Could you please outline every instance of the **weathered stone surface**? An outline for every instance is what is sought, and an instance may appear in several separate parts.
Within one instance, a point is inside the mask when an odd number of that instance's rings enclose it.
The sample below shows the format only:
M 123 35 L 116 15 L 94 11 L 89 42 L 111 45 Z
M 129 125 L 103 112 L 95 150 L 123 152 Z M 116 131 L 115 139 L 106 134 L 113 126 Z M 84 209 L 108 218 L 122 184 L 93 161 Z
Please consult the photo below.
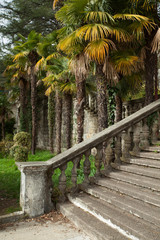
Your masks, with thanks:
M 51 183 L 49 178 L 48 180 L 49 172 L 50 167 L 46 164 L 41 162 L 25 163 L 21 162 L 16 164 L 21 172 L 21 181 L 20 200 L 20 204 L 22 208 L 22 211 L 27 214 L 31 217 L 38 216 L 50 211 L 52 209 L 51 196 Z

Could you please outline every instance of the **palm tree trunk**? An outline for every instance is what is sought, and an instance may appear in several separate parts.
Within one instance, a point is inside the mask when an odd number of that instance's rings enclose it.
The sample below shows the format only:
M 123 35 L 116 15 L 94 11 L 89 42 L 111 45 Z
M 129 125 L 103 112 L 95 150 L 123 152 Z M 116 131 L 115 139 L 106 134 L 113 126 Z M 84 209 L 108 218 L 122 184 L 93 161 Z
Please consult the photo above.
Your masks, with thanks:
M 53 143 L 53 133 L 55 118 L 55 113 L 54 115 L 55 109 L 55 102 L 54 93 L 52 92 L 48 97 L 48 118 L 49 134 L 49 138 L 50 152 L 52 153 L 54 152 Z
M 21 78 L 19 83 L 20 87 L 20 130 L 23 131 L 27 131 L 27 123 L 26 119 L 27 111 L 27 106 L 26 102 L 27 94 L 27 81 L 23 78 Z
M 56 92 L 56 152 L 57 154 L 61 153 L 61 136 L 62 120 L 62 98 L 59 93 L 57 89 Z
M 107 98 L 106 89 L 107 83 L 105 76 L 103 72 L 103 67 L 102 65 L 98 65 L 97 68 L 96 82 L 97 86 L 97 96 L 98 114 L 98 127 L 99 131 L 101 131 L 108 127 L 108 121 L 107 104 Z
M 32 152 L 33 156 L 35 154 L 36 144 L 36 124 L 37 126 L 36 121 L 36 110 L 37 96 L 36 81 L 36 75 L 34 73 L 34 66 L 32 66 L 31 69 L 31 97 L 32 113 Z
M 116 104 L 116 122 L 123 120 L 122 119 L 122 106 L 123 108 L 122 104 L 122 100 L 120 96 L 118 95 L 117 94 L 115 98 Z
M 76 108 L 77 118 L 77 143 L 79 143 L 83 141 L 84 122 L 84 114 L 85 98 L 85 78 L 81 75 L 83 74 L 78 74 L 78 70 L 77 73 L 75 75 L 76 80 L 77 94 L 77 104 Z
M 151 52 L 151 44 L 156 32 L 157 32 L 157 29 L 153 29 L 151 34 L 148 34 L 148 32 L 145 32 L 146 48 L 145 66 L 145 105 L 147 105 L 154 101 L 154 82 L 155 68 L 154 64 L 155 62 L 155 58 L 156 54 Z
M 158 59 L 156 58 L 158 58 L 156 53 L 155 60 L 155 100 L 159 99 L 158 98 Z
M 2 129 L 2 139 L 5 140 L 5 112 L 3 112 L 2 115 L 2 119 L 1 123 Z
M 66 148 L 69 149 L 71 146 L 71 141 L 72 125 L 72 118 L 71 120 L 72 114 L 72 95 L 68 93 L 64 93 L 64 111 L 65 109 L 64 117 L 65 133 L 66 144 Z

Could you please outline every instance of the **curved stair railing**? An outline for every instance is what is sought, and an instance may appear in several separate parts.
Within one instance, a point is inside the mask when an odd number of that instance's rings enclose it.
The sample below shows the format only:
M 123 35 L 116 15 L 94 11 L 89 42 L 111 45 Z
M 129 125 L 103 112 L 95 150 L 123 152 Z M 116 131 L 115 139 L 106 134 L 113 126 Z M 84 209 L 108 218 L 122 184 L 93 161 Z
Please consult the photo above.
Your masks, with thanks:
M 16 163 L 21 173 L 21 182 L 20 203 L 23 211 L 30 216 L 37 216 L 49 211 L 53 208 L 51 197 L 53 189 L 52 176 L 54 171 L 58 168 L 61 170 L 61 174 L 59 178 L 59 193 L 60 191 L 59 201 L 66 201 L 67 189 L 66 184 L 67 178 L 65 172 L 68 162 L 73 161 L 72 175 L 71 177 L 72 187 L 71 191 L 76 191 L 79 187 L 77 183 L 77 170 L 83 155 L 84 157 L 84 180 L 80 188 L 85 188 L 90 184 L 103 175 L 107 175 L 112 169 L 112 164 L 120 165 L 122 161 L 129 162 L 130 156 L 132 154 L 137 153 L 142 149 L 157 141 L 159 133 L 160 119 L 160 100 L 158 100 L 143 108 L 119 122 L 93 136 L 93 137 L 77 145 L 45 162 L 18 162 Z M 94 177 L 90 177 L 90 155 L 94 151 L 96 172 Z

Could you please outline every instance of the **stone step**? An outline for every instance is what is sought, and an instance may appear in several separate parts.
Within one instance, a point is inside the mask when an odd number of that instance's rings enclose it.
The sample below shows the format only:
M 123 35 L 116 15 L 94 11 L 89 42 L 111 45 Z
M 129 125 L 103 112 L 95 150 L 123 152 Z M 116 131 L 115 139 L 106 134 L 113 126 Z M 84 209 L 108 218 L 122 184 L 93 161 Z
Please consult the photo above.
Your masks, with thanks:
M 160 179 L 160 171 L 159 169 L 155 169 L 148 167 L 142 166 L 138 166 L 130 164 L 128 164 L 124 163 L 126 164 L 116 165 L 114 164 L 113 166 L 115 169 L 127 172 L 134 173 L 138 175 L 146 176 L 149 177 L 153 178 Z
M 155 206 L 160 207 L 160 194 L 151 190 L 138 186 L 136 186 L 132 184 L 120 181 L 115 180 L 113 179 L 105 178 L 103 179 L 101 178 L 97 180 L 97 185 L 105 187 L 111 190 L 113 190 L 125 195 L 135 198 L 147 203 L 151 204 Z
M 145 149 L 145 151 L 151 152 L 160 153 L 160 144 L 159 146 L 153 145 L 155 146 L 150 146 Z
M 160 160 L 160 153 L 158 152 L 145 152 L 147 151 L 143 152 L 143 151 L 139 153 L 134 154 L 136 153 L 132 153 L 134 156 L 143 158 L 147 159 Z
M 129 238 L 121 234 L 118 230 L 113 228 L 109 226 L 105 223 L 101 221 L 89 213 L 87 212 L 75 205 L 70 202 L 66 202 L 58 205 L 58 207 L 61 213 L 65 216 L 72 222 L 80 229 L 82 230 L 92 238 L 90 239 L 97 240 L 128 240 Z
M 158 226 L 160 226 L 160 208 L 154 206 L 136 199 L 131 198 L 133 197 L 126 196 L 122 194 L 117 193 L 117 192 L 112 190 L 112 191 L 106 188 L 98 186 L 94 186 L 94 187 L 87 188 L 85 191 L 89 194 L 94 196 L 95 197 L 103 200 L 116 207 L 120 208 L 120 209 L 139 217 L 145 220 Z
M 135 158 L 131 157 L 130 159 L 130 163 L 133 164 L 141 166 L 144 166 L 154 168 L 160 169 L 160 161 L 155 160 L 153 159 Z
M 160 180 L 144 176 L 139 175 L 132 173 L 125 172 L 125 175 L 123 171 L 116 170 L 118 171 L 113 171 L 109 173 L 108 177 L 110 178 L 124 182 L 130 183 L 134 185 L 139 186 L 146 188 L 148 188 L 154 191 L 159 191 L 160 193 Z
M 129 239 L 137 239 L 142 240 L 140 239 L 146 240 L 150 239 L 151 240 L 159 240 L 160 235 L 160 231 L 159 227 L 158 227 L 128 213 L 126 213 L 122 211 L 114 206 L 112 206 L 106 202 L 84 193 L 79 193 L 77 197 L 75 197 L 69 196 L 69 199 L 73 204 L 94 216 L 102 222 L 114 227 L 125 236 Z

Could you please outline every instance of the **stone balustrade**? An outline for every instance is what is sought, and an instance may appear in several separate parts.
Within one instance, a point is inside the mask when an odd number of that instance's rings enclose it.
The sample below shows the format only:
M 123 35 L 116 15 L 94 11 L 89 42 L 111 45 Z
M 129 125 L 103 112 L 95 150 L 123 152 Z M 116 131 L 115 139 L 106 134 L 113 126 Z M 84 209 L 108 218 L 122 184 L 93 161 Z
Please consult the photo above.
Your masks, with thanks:
M 130 158 L 130 154 L 138 153 L 142 148 L 146 148 L 152 141 L 156 142 L 158 135 L 160 119 L 159 117 L 160 105 L 160 100 L 158 100 L 141 109 L 135 113 L 125 118 L 121 121 L 102 131 L 96 134 L 91 138 L 76 145 L 64 152 L 45 162 L 18 162 L 16 163 L 21 173 L 21 184 L 20 203 L 23 211 L 31 217 L 40 215 L 49 211 L 53 208 L 51 198 L 53 189 L 52 176 L 54 171 L 58 168 L 61 170 L 61 174 L 59 178 L 59 201 L 65 201 L 67 197 L 67 192 L 72 191 L 74 192 L 87 187 L 89 184 L 93 184 L 96 178 L 106 175 L 112 170 L 112 164 L 120 165 L 122 161 L 128 162 Z M 71 160 L 73 164 L 71 180 L 72 184 L 70 190 L 67 189 L 65 172 L 67 165 Z M 84 170 L 84 180 L 82 184 L 78 185 L 77 182 L 77 169 L 83 156 L 84 160 L 85 158 L 83 172 Z M 94 150 L 96 172 L 94 177 L 90 177 L 90 156 Z M 152 120 L 149 128 L 148 120 L 150 115 Z

